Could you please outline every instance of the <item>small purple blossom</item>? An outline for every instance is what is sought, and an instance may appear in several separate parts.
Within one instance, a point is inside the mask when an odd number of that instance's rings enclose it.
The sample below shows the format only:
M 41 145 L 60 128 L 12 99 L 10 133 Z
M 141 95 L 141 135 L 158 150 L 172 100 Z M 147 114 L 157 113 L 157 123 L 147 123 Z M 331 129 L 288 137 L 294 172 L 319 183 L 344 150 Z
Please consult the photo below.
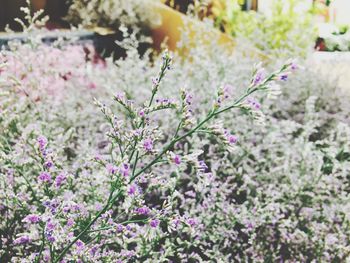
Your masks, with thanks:
M 72 227 L 75 223 L 74 219 L 70 218 L 66 221 L 68 222 L 65 224 L 69 227 Z
M 21 245 L 26 244 L 30 242 L 30 240 L 29 236 L 25 235 L 23 236 L 22 236 L 18 238 L 13 241 L 13 244 L 17 245 Z
M 190 219 L 187 219 L 187 224 L 188 224 L 192 227 L 196 225 L 197 225 L 197 220 L 192 218 L 188 218 Z
M 42 172 L 41 174 L 40 172 L 39 178 L 38 176 L 39 181 L 46 182 L 46 183 L 50 183 L 52 180 L 51 175 L 47 172 Z
M 202 160 L 201 159 L 198 163 L 198 170 L 201 172 L 205 172 L 208 168 L 208 167 L 204 161 Z
M 227 139 L 230 145 L 231 144 L 232 146 L 232 144 L 236 144 L 238 140 L 238 137 L 234 135 L 230 134 L 228 136 L 227 134 Z
M 155 86 L 159 84 L 159 79 L 156 77 L 154 77 L 150 80 L 152 80 L 152 84 Z
M 253 80 L 253 85 L 256 86 L 261 84 L 265 78 L 266 74 L 265 69 L 263 68 L 259 68 L 256 72 L 256 73 Z
M 45 162 L 45 166 L 49 169 L 53 167 L 54 165 L 52 161 L 50 160 L 49 160 Z
M 145 110 L 143 109 L 141 109 L 138 114 L 139 114 L 140 117 L 144 117 L 145 115 Z
M 121 175 L 123 175 L 125 177 L 129 176 L 130 171 L 130 167 L 129 164 L 125 163 L 123 163 L 120 168 L 119 170 L 120 170 Z
M 159 227 L 157 226 L 160 224 L 160 220 L 158 219 L 153 219 L 150 221 L 150 226 L 153 228 Z
M 148 138 L 144 140 L 143 145 L 144 149 L 148 152 L 151 152 L 153 149 L 153 141 L 149 138 Z
M 140 215 L 148 215 L 150 211 L 150 209 L 148 207 L 145 206 L 137 208 L 135 212 Z
M 173 161 L 176 165 L 180 165 L 181 163 L 181 157 L 178 155 L 176 155 L 173 157 Z
M 113 174 L 115 174 L 118 170 L 118 168 L 112 164 L 108 163 L 106 166 L 106 168 L 108 172 L 108 173 Z
M 25 222 L 35 224 L 39 222 L 40 222 L 41 219 L 39 215 L 33 214 L 29 214 L 31 215 L 27 215 L 23 220 Z
M 83 251 L 85 247 L 85 244 L 80 240 L 79 240 L 75 243 L 76 247 L 78 253 L 79 251 L 79 253 Z
M 55 225 L 56 226 L 53 222 L 50 221 L 46 223 L 46 229 L 47 231 L 51 231 L 55 229 Z
M 47 235 L 47 239 L 50 243 L 54 243 L 56 239 L 55 237 L 51 235 Z
M 58 188 L 63 184 L 66 179 L 67 179 L 65 174 L 64 173 L 60 173 L 55 179 L 55 186 Z
M 281 75 L 280 74 L 279 79 L 283 81 L 287 81 L 288 77 L 288 74 L 285 73 Z
M 135 184 L 133 184 L 129 186 L 128 193 L 130 195 L 134 195 L 135 194 L 137 189 L 137 185 Z
M 39 148 L 40 150 L 44 150 L 46 148 L 48 141 L 46 137 L 41 135 L 37 138 L 38 145 L 39 143 Z
M 252 98 L 248 98 L 247 101 L 250 106 L 254 109 L 256 110 L 260 110 L 261 106 L 261 104 L 259 102 Z
M 116 229 L 118 233 L 121 233 L 122 232 L 124 228 L 123 225 L 119 224 L 117 224 Z

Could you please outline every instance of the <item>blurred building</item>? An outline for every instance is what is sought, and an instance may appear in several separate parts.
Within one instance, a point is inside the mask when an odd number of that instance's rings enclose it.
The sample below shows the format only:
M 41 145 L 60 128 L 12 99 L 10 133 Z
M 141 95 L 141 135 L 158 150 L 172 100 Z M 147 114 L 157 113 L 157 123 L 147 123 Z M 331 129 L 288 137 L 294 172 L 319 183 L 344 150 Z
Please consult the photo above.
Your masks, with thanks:
M 333 0 L 330 4 L 330 22 L 333 22 L 337 24 L 344 25 L 349 25 L 350 27 L 350 0 Z

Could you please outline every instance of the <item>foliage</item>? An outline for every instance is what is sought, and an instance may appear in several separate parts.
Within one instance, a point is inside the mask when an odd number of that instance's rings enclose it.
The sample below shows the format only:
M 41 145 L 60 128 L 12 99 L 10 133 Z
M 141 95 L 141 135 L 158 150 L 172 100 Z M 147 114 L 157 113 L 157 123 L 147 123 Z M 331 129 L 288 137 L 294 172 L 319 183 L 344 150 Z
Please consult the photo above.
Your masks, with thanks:
M 268 53 L 273 53 L 274 56 L 279 55 L 283 55 L 280 51 L 289 51 L 287 55 L 294 54 L 306 55 L 307 51 L 313 46 L 316 32 L 312 25 L 312 9 L 302 9 L 301 6 L 306 1 L 294 0 L 283 1 L 281 0 L 273 0 L 270 8 L 271 14 L 252 11 L 243 11 L 239 1 L 234 1 L 218 0 L 213 2 L 212 12 L 215 25 L 231 35 L 238 37 L 244 37 L 255 46 Z
M 1 85 L 0 108 L 0 197 L 2 201 L 0 208 L 0 261 L 25 262 L 106 262 L 196 262 L 207 261 L 230 262 L 296 262 L 343 262 L 349 260 L 349 169 L 350 138 L 348 97 L 339 90 L 335 81 L 324 79 L 317 73 L 292 61 L 283 64 L 279 59 L 270 61 L 265 65 L 255 64 L 256 58 L 243 56 L 238 45 L 236 54 L 229 54 L 217 44 L 217 39 L 200 39 L 184 59 L 167 53 L 163 56 L 139 56 L 134 35 L 119 44 L 127 48 L 127 56 L 119 61 L 101 60 L 91 48 L 62 43 L 49 47 L 37 42 L 23 45 L 11 44 L 11 50 L 0 52 L 0 81 Z M 187 45 L 185 36 L 181 45 Z M 293 77 L 288 74 L 297 70 Z

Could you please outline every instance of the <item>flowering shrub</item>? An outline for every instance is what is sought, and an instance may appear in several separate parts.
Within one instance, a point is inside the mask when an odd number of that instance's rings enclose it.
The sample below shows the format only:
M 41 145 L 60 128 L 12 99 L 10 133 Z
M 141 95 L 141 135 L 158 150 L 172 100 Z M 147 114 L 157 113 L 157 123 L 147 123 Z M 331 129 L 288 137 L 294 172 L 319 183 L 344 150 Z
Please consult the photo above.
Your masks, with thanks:
M 291 60 L 284 64 L 274 60 L 264 68 L 261 64 L 256 64 L 251 76 L 252 58 L 224 53 L 212 38 L 212 47 L 199 44 L 190 51 L 186 62 L 167 54 L 150 62 L 147 57 L 140 57 L 133 47 L 129 46 L 126 58 L 115 62 L 95 60 L 92 52 L 78 47 L 15 46 L 9 51 L 1 53 L 0 140 L 0 186 L 1 190 L 0 261 L 25 262 L 98 262 L 121 261 L 129 262 L 248 261 L 260 262 L 283 261 L 347 261 L 349 251 L 349 214 L 347 206 L 349 163 L 349 110 L 344 97 L 333 83 L 329 83 L 308 69 L 303 69 L 289 81 L 289 73 L 301 67 Z M 42 78 L 54 86 L 57 81 L 62 92 L 52 92 L 50 85 L 41 85 Z M 40 55 L 43 50 L 46 54 L 44 64 L 38 65 L 33 58 Z M 90 102 L 94 96 L 97 107 Z M 72 71 L 69 78 L 65 77 L 68 71 Z M 113 101 L 107 98 L 113 93 Z M 279 67 L 278 71 L 267 72 Z
M 68 21 L 76 25 L 81 24 L 85 26 L 100 26 L 111 27 L 116 29 L 121 25 L 131 26 L 133 27 L 137 26 L 140 27 L 144 23 L 156 23 L 157 20 L 153 13 L 149 11 L 149 3 L 143 0 L 133 1 L 123 0 L 111 1 L 113 0 L 101 1 L 95 0 L 91 1 L 83 0 L 73 0 L 67 17 Z

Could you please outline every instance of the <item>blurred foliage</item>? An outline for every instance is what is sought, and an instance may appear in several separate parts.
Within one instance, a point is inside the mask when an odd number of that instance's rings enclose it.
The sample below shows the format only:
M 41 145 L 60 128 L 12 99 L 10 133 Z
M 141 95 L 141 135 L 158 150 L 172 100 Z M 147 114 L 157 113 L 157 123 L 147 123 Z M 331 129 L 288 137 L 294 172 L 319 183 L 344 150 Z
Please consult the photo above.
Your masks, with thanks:
M 275 55 L 306 55 L 308 48 L 313 47 L 316 37 L 316 29 L 312 23 L 312 18 L 314 14 L 323 12 L 323 5 L 315 3 L 309 8 L 300 8 L 301 4 L 305 4 L 305 0 L 272 0 L 270 14 L 268 15 L 261 12 L 249 11 L 244 11 L 245 0 L 163 0 L 164 3 L 184 13 L 188 12 L 200 19 L 208 18 L 214 21 L 214 25 L 222 31 L 240 38 L 246 38 L 254 46 L 268 53 L 272 53 Z M 285 51 L 288 50 L 287 54 L 281 50 Z
M 307 48 L 313 45 L 316 35 L 316 31 L 312 24 L 312 14 L 315 12 L 314 7 L 307 9 L 300 9 L 300 5 L 306 2 L 302 0 L 272 0 L 271 13 L 269 15 L 253 11 L 242 11 L 242 1 L 238 0 L 213 0 L 213 5 L 212 9 L 215 25 L 233 36 L 246 38 L 260 49 L 269 52 L 273 52 L 277 50 L 289 50 L 294 53 L 301 55 L 306 55 Z

